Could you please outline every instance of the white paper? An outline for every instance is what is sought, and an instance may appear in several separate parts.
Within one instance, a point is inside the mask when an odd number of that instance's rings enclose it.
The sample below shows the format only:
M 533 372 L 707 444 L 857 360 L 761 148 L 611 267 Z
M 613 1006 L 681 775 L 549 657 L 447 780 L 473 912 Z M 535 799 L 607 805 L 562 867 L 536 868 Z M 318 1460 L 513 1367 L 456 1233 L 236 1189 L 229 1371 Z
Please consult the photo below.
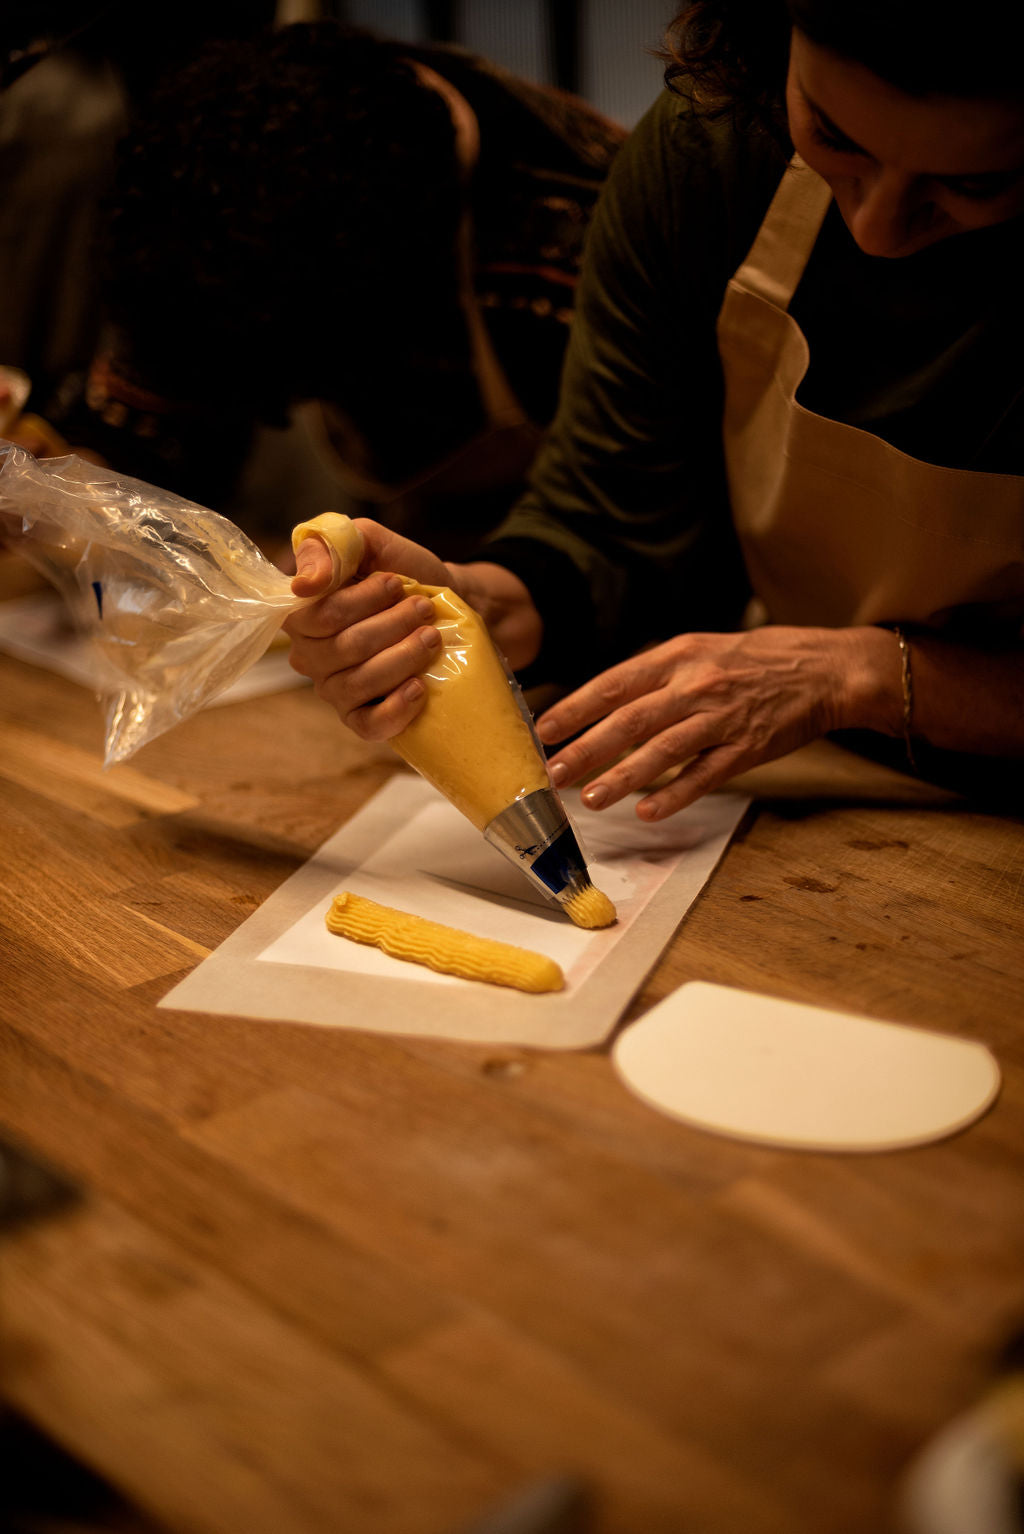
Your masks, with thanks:
M 618 944 L 699 834 L 694 822 L 667 825 L 660 835 L 631 816 L 624 826 L 619 814 L 588 828 L 585 849 L 592 880 L 615 904 L 619 919 L 613 927 L 599 931 L 582 930 L 544 898 L 510 862 L 472 830 L 445 800 L 435 796 L 332 892 L 332 897 L 342 888 L 403 911 L 486 937 L 543 953 L 561 965 L 568 986 L 580 984 L 609 950 Z M 409 964 L 370 947 L 342 939 L 327 930 L 320 901 L 258 956 L 260 961 L 309 965 L 343 971 L 409 980 Z M 425 969 L 415 977 L 421 982 L 459 987 L 466 982 Z
M 743 795 L 714 794 L 660 825 L 648 825 L 635 817 L 635 798 L 597 815 L 580 810 L 577 794 L 563 794 L 596 884 L 617 904 L 617 925 L 597 932 L 578 929 L 424 780 L 399 773 L 244 924 L 160 1004 L 196 1010 L 484 1042 L 578 1049 L 606 1037 L 710 875 L 749 802 Z M 546 954 L 562 965 L 566 990 L 540 996 L 445 976 L 328 932 L 324 920 L 334 895 L 348 889 L 404 911 Z

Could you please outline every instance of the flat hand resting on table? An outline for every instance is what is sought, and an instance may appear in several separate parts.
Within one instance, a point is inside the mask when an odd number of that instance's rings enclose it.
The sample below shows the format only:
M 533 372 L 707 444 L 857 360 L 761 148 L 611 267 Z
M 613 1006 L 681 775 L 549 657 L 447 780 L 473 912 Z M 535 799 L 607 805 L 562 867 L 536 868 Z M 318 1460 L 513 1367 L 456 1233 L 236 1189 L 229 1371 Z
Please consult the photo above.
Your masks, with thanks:
M 668 769 L 682 766 L 674 781 L 639 800 L 637 814 L 652 821 L 678 811 L 742 771 L 785 754 L 833 730 L 856 726 L 900 733 L 899 674 L 894 636 L 874 627 L 839 630 L 767 626 L 750 632 L 685 634 L 669 640 L 602 673 L 548 710 L 537 723 L 541 740 L 550 746 L 586 730 L 551 759 L 550 768 L 557 787 L 608 768 L 582 791 L 584 804 L 599 809 L 647 786 Z M 887 678 L 890 686 L 878 689 L 871 676 Z

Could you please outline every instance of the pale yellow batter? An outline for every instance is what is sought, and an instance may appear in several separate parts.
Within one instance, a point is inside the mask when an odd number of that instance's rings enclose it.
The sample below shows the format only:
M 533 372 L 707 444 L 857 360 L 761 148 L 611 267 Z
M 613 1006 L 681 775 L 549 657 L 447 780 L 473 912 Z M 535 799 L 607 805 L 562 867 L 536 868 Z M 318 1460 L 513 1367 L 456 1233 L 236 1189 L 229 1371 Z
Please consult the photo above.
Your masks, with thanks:
M 481 831 L 514 801 L 532 792 L 551 787 L 546 765 L 517 700 L 516 692 L 481 618 L 448 588 L 427 587 L 406 581 L 406 591 L 428 597 L 436 610 L 434 621 L 443 636 L 440 656 L 421 677 L 428 690 L 427 705 L 410 725 L 389 744 Z

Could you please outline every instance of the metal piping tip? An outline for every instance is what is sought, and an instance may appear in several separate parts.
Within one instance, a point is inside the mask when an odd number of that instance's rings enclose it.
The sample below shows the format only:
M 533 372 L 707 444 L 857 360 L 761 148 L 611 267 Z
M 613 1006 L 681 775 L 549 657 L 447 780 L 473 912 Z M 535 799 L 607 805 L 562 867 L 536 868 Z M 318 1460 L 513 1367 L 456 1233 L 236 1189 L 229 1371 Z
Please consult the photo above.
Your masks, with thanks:
M 591 883 L 587 865 L 558 794 L 552 787 L 535 791 L 515 801 L 489 823 L 484 831 L 485 838 L 516 866 L 550 899 L 565 907 Z

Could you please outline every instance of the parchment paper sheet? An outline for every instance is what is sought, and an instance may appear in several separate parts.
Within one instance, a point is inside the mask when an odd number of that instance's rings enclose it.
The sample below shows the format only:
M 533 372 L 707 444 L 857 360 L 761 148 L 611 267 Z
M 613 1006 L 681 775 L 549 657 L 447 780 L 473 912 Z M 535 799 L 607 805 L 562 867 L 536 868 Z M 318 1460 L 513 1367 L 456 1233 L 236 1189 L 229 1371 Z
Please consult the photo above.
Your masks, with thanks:
M 539 894 L 475 829 L 422 779 L 399 774 L 159 1004 L 164 1007 L 481 1043 L 572 1049 L 596 1045 L 608 1035 L 718 863 L 750 799 L 736 794 L 713 794 L 659 826 L 646 826 L 636 818 L 633 799 L 597 815 L 582 810 L 573 792 L 562 796 L 578 832 L 595 881 L 616 903 L 620 920 L 604 932 L 581 932 Z M 541 996 L 440 975 L 327 932 L 324 919 L 334 894 L 347 888 L 397 908 L 551 955 L 566 974 L 566 990 Z

